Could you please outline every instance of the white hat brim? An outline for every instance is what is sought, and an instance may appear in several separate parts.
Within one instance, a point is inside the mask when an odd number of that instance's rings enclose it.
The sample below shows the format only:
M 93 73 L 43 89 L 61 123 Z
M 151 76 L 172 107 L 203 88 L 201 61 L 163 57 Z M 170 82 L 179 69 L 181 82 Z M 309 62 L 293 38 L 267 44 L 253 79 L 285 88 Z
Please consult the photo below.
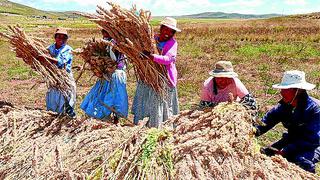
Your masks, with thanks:
M 285 85 L 280 83 L 278 84 L 272 85 L 273 88 L 278 89 L 285 89 L 296 88 L 300 89 L 311 90 L 315 88 L 315 85 L 307 82 L 303 82 L 305 83 L 299 83 L 295 84 Z
M 233 78 L 238 77 L 238 74 L 234 72 L 222 72 L 216 73 L 213 71 L 212 70 L 209 74 L 214 77 L 220 77 Z
M 170 28 L 178 32 L 181 32 L 181 30 L 176 27 L 163 23 L 161 23 L 161 24 Z

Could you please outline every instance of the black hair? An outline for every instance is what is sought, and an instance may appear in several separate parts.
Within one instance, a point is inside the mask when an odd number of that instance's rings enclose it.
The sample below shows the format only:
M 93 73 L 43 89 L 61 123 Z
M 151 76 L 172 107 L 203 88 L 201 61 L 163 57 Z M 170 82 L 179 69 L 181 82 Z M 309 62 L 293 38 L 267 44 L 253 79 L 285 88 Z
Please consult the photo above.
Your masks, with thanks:
M 63 35 L 64 35 L 65 38 L 63 39 L 67 40 L 68 38 L 69 37 L 65 34 L 60 34 Z M 54 36 L 55 39 L 57 35 L 61 33 L 56 33 Z
M 176 32 L 176 30 L 170 28 L 173 34 L 171 35 L 174 36 Z M 161 31 L 161 28 L 165 26 L 166 25 L 161 25 L 160 28 Z M 166 27 L 167 27 L 168 26 L 166 26 Z
M 299 98 L 299 99 L 306 96 L 307 95 L 307 91 L 304 89 L 297 89 L 298 93 L 297 91 L 297 98 Z
M 217 95 L 218 94 L 218 90 L 216 80 L 213 76 L 213 89 L 214 95 Z
M 108 33 L 105 29 L 101 29 L 101 32 L 104 33 Z

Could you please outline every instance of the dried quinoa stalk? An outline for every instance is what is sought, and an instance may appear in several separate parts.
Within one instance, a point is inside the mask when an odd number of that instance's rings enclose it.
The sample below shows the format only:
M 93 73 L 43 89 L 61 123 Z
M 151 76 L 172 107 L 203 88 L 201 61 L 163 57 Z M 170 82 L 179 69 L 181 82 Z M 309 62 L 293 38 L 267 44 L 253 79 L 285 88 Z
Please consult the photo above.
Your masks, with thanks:
M 117 62 L 110 57 L 110 53 L 108 47 L 112 45 L 111 42 L 110 42 L 103 40 L 97 40 L 93 39 L 88 41 L 84 47 L 78 52 L 80 55 L 84 60 L 84 61 L 90 65 L 90 70 L 96 75 L 101 75 L 106 74 L 110 75 L 113 73 L 117 66 Z
M 0 177 L 10 179 L 86 179 L 211 179 L 319 179 L 318 175 L 312 174 L 289 162 L 280 156 L 268 157 L 258 152 L 254 141 L 251 117 L 242 105 L 234 103 L 222 103 L 212 110 L 207 112 L 192 110 L 183 111 L 177 116 L 172 118 L 165 124 L 163 129 L 148 129 L 142 126 L 129 127 L 125 126 L 116 126 L 112 124 L 91 119 L 70 119 L 66 117 L 59 117 L 55 114 L 37 110 L 30 110 L 3 105 L 0 109 L 0 167 Z
M 97 5 L 97 14 L 89 14 L 79 13 L 79 14 L 88 18 L 107 31 L 113 39 L 117 42 L 113 47 L 128 57 L 128 61 L 133 65 L 137 79 L 148 85 L 161 95 L 165 95 L 168 87 L 168 79 L 165 67 L 154 62 L 141 54 L 141 52 L 146 51 L 157 54 L 159 53 L 156 46 L 152 27 L 150 24 L 151 12 L 140 9 L 139 13 L 134 5 L 130 10 L 122 8 L 114 3 L 108 2 L 111 7 L 110 11 Z
M 8 34 L 4 33 L 0 33 L 0 37 L 1 36 L 8 39 L 12 49 L 16 54 L 17 57 L 20 58 L 34 70 L 40 74 L 43 78 L 48 88 L 52 87 L 56 88 L 62 92 L 66 97 L 70 93 L 73 86 L 73 82 L 72 78 L 69 73 L 67 73 L 64 69 L 60 69 L 54 64 L 49 61 L 48 58 L 52 58 L 48 51 L 43 44 L 45 43 L 41 39 L 32 37 L 27 35 L 21 27 L 17 26 L 8 26 Z M 39 61 L 39 56 L 44 57 L 44 61 Z

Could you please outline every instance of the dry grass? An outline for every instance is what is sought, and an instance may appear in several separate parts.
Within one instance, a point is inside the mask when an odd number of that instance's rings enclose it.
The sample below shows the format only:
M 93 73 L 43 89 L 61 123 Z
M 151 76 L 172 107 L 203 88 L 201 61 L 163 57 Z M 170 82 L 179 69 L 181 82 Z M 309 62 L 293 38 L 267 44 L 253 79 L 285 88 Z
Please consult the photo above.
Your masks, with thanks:
M 309 19 L 281 18 L 274 18 L 267 20 L 246 20 L 212 21 L 190 23 L 186 21 L 178 25 L 183 31 L 175 35 L 179 44 L 178 48 L 177 67 L 179 75 L 178 84 L 179 101 L 183 110 L 191 108 L 194 104 L 199 102 L 199 95 L 202 84 L 207 77 L 215 62 L 222 59 L 231 60 L 241 80 L 255 96 L 260 106 L 260 114 L 264 113 L 280 99 L 279 93 L 271 88 L 272 84 L 280 81 L 284 70 L 298 69 L 305 71 L 309 82 L 316 84 L 317 88 L 309 93 L 315 97 L 320 98 L 319 86 L 320 78 L 319 68 L 320 62 L 320 35 L 319 20 Z M 45 100 L 44 100 L 46 89 L 43 84 L 33 87 L 34 83 L 40 79 L 37 75 L 32 74 L 31 68 L 26 68 L 25 64 L 16 58 L 14 53 L 9 51 L 9 44 L 0 39 L 0 63 L 0 78 L 1 82 L 0 89 L 0 99 L 8 101 L 18 105 L 23 105 L 35 108 L 45 108 Z M 70 38 L 68 43 L 74 48 L 81 48 L 87 40 L 93 37 L 101 38 L 100 30 L 92 24 L 88 27 L 84 27 L 78 22 L 77 27 L 69 29 Z M 77 85 L 77 112 L 80 118 L 84 118 L 83 112 L 79 109 L 79 105 L 95 80 L 89 72 L 85 72 Z M 53 35 L 55 28 L 64 24 L 65 27 L 75 27 L 73 22 L 60 22 L 53 22 L 47 27 L 38 28 L 26 26 L 28 31 L 33 30 L 32 34 L 36 35 L 48 41 L 53 41 Z M 130 103 L 133 98 L 136 80 L 133 69 L 129 64 L 127 89 Z M 281 137 L 282 127 L 277 127 L 275 131 L 271 131 L 259 139 L 262 144 L 267 144 Z M 83 63 L 79 56 L 75 56 L 73 65 L 79 65 Z M 6 22 L 6 24 L 14 24 L 18 21 Z M 74 72 L 76 78 L 79 72 Z M 25 22 L 34 23 L 24 20 L 21 24 Z M 154 24 L 156 29 L 158 24 Z M 87 20 L 83 23 L 88 24 Z
M 190 179 L 278 179 L 279 177 L 287 179 L 318 179 L 319 177 L 303 170 L 295 165 L 287 162 L 284 158 L 278 156 L 271 158 L 265 156 L 256 151 L 251 124 L 251 117 L 242 105 L 234 103 L 224 103 L 207 112 L 190 110 L 182 112 L 177 116 L 168 121 L 164 129 L 148 129 L 138 126 L 134 127 L 118 126 L 90 119 L 69 119 L 65 117 L 58 117 L 54 114 L 43 111 L 20 108 L 13 108 L 9 103 L 0 103 L 1 127 L 0 131 L 2 146 L 0 146 L 0 177 L 11 179 L 132 179 Z M 175 125 L 175 130 L 171 127 Z

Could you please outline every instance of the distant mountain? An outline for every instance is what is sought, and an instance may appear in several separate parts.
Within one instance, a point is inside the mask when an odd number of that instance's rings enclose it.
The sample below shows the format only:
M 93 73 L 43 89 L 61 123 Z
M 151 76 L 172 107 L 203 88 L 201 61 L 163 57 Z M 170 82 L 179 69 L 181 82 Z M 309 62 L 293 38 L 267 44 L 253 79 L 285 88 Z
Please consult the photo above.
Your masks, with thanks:
M 269 18 L 283 16 L 279 14 L 264 14 L 260 15 L 248 14 L 230 13 L 218 12 L 205 12 L 203 13 L 188 15 L 179 16 L 179 17 L 184 18 L 198 18 L 223 19 L 244 19 L 261 18 Z
M 17 3 L 11 2 L 7 0 L 0 0 L 0 14 L 10 15 L 14 15 L 31 16 L 36 17 L 55 18 L 63 18 L 74 17 L 73 13 L 71 12 L 58 12 L 44 11 L 40 10 L 27 6 Z
M 289 17 L 293 18 L 306 19 L 320 19 L 320 12 L 314 12 L 312 13 L 304 14 L 300 14 L 288 16 Z

